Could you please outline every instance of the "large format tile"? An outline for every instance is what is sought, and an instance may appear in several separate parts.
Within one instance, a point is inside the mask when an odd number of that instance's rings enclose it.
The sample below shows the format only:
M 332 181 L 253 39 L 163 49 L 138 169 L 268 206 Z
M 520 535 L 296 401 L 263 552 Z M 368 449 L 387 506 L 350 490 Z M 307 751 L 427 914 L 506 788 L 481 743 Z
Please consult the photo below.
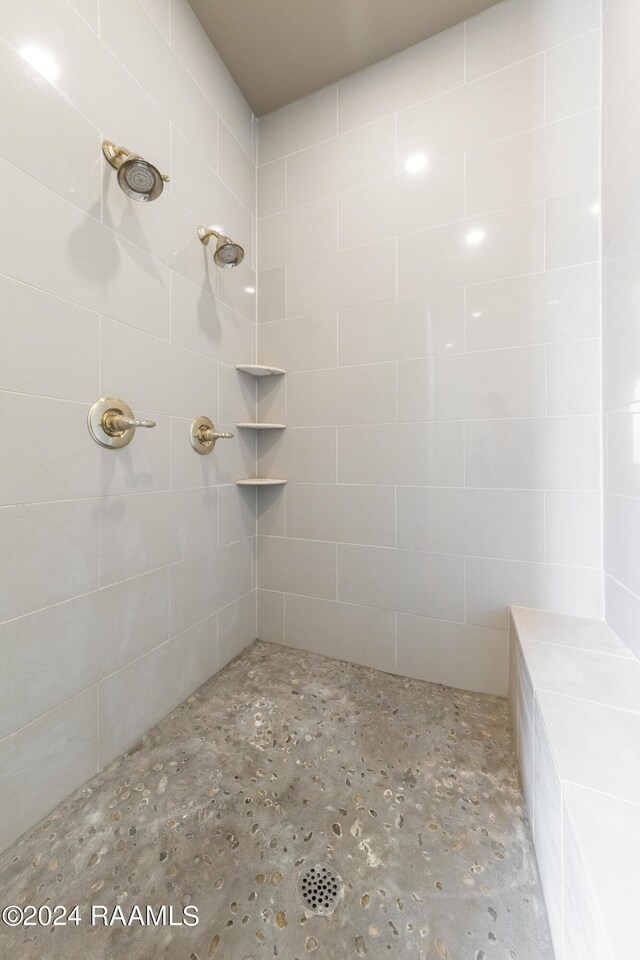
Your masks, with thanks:
M 464 289 L 460 287 L 431 293 L 427 295 L 355 305 L 338 310 L 339 351 L 338 364 L 343 365 L 407 359 L 462 352 L 464 348 Z
M 267 642 L 284 644 L 284 609 L 285 593 L 257 589 L 257 638 Z
M 380 120 L 367 124 L 335 138 L 290 155 L 286 161 L 286 200 L 288 207 L 292 207 L 388 177 L 394 175 L 396 164 L 395 137 L 395 117 L 388 116 Z M 266 171 L 275 164 L 259 168 L 258 176 L 267 177 Z M 270 183 L 267 192 L 273 197 L 275 193 L 274 186 Z M 270 174 L 271 181 L 275 180 L 276 172 Z
M 590 187 L 599 180 L 599 111 L 593 110 L 512 137 L 471 152 L 466 155 L 465 177 L 466 189 L 466 214 L 469 216 Z
M 366 484 L 462 486 L 464 482 L 463 447 L 463 424 L 459 422 L 433 422 L 429 423 L 344 426 L 338 427 L 338 482 L 350 484 Z
M 262 431 L 258 438 L 258 471 L 260 476 L 281 478 L 294 482 L 332 483 L 336 481 L 336 427 L 316 427 L 288 429 L 284 432 Z
M 216 546 L 218 505 L 217 490 L 209 488 L 192 490 L 181 490 L 105 498 L 101 505 L 100 536 L 100 569 L 101 585 L 107 585 L 183 559 L 207 553 Z
M 600 21 L 600 5 L 597 0 L 563 0 L 562 4 L 553 0 L 512 0 L 512 2 L 491 7 L 468 22 L 466 35 L 467 75 L 469 79 L 489 73 L 570 39 L 597 27 Z
M 287 314 L 289 318 L 317 313 L 361 303 L 388 299 L 396 295 L 396 245 L 394 237 L 388 239 L 288 265 L 286 273 Z
M 566 785 L 564 789 L 564 811 L 570 827 L 565 833 L 565 858 L 570 855 L 572 863 L 580 860 L 585 883 L 591 894 L 591 903 L 587 902 L 580 908 L 576 904 L 565 920 L 571 938 L 584 929 L 600 928 L 589 946 L 600 945 L 597 957 L 625 957 L 633 955 L 637 939 L 637 906 L 638 884 L 635 856 L 640 844 L 640 827 L 639 806 L 600 793 L 596 793 L 574 785 Z M 570 896 L 570 881 L 575 875 L 572 870 L 566 877 L 565 895 Z M 566 960 L 578 960 L 580 954 L 574 952 L 572 943 Z M 595 917 L 590 917 L 589 907 L 596 904 Z M 597 934 L 605 932 L 602 938 Z
M 298 370 L 310 370 L 336 367 L 337 358 L 337 323 L 335 310 L 313 316 L 260 324 L 257 332 L 258 344 L 258 361 L 263 364 L 281 367 L 292 373 Z
M 395 632 L 394 614 L 390 611 L 327 600 L 287 594 L 285 600 L 286 633 L 285 642 L 288 646 L 344 660 L 347 653 L 349 661 L 392 673 L 396 673 Z
M 5 847 L 43 817 L 72 791 L 97 772 L 97 697 L 95 686 L 69 700 L 0 742 L 0 796 L 4 811 L 0 828 L 0 844 Z
M 413 46 L 386 60 L 341 81 L 338 86 L 338 120 L 340 132 L 360 126 L 456 87 L 464 82 L 464 28 L 460 25 Z
M 600 83 L 601 33 L 596 29 L 575 37 L 547 51 L 546 56 L 546 120 L 549 122 L 598 107 L 601 94 Z
M 340 544 L 338 548 L 338 600 L 454 621 L 464 621 L 464 562 L 462 558 L 450 555 L 375 547 Z
M 100 35 L 103 42 L 156 102 L 211 165 L 215 165 L 217 154 L 217 115 L 209 102 L 172 49 L 138 3 L 132 4 L 125 0 L 110 0 L 101 4 Z M 144 45 L 139 41 L 144 35 Z
M 552 563 L 594 567 L 600 567 L 602 563 L 602 511 L 601 496 L 600 492 L 564 491 L 545 491 L 545 556 L 547 561 Z
M 597 416 L 522 419 L 477 420 L 467 423 L 465 436 L 466 482 L 472 486 L 510 488 L 597 491 L 600 486 L 600 467 L 599 444 L 600 422 Z
M 625 657 L 632 656 L 629 651 L 610 627 L 600 619 L 562 615 L 545 610 L 513 605 L 511 610 L 520 640 L 542 640 L 546 643 L 598 653 L 607 653 Z
M 287 399 L 287 422 L 294 427 L 304 427 L 337 424 L 381 423 L 396 422 L 396 367 L 393 363 L 363 365 L 289 374 L 286 381 Z
M 398 238 L 398 295 L 411 296 L 463 284 L 472 284 L 540 271 L 543 267 L 544 255 L 544 212 L 542 202 L 536 202 L 435 227 Z
M 520 640 L 535 690 L 564 694 L 565 696 L 591 700 L 597 704 L 602 704 L 640 713 L 640 663 L 635 659 L 528 640 Z
M 404 675 L 453 686 L 504 696 L 507 689 L 507 653 L 508 637 L 506 631 L 489 629 L 469 624 L 456 623 L 406 614 L 397 614 L 398 673 Z
M 35 719 L 166 640 L 168 636 L 169 580 L 168 570 L 164 569 L 49 607 L 0 625 L 0 648 L 4 666 L 0 681 L 3 712 L 0 724 L 0 738 Z
M 0 35 L 8 46 L 16 50 L 24 50 L 26 37 L 29 49 L 36 51 L 36 62 L 42 62 L 47 80 L 85 117 L 110 139 L 138 152 L 168 173 L 169 155 L 169 122 L 166 116 L 94 32 L 65 0 L 25 0 L 25 2 L 8 6 L 4 12 Z M 96 77 L 109 78 L 107 83 L 96 83 Z M 140 52 L 139 37 L 135 36 L 136 46 Z M 137 12 L 131 8 L 131 16 L 135 17 Z M 96 156 L 100 163 L 104 163 L 103 157 Z
M 259 125 L 258 156 L 260 165 L 298 151 L 332 137 L 337 134 L 337 89 L 336 84 L 323 88 L 307 97 L 272 112 L 261 118 Z
M 400 548 L 518 560 L 543 560 L 545 523 L 544 498 L 542 493 L 534 491 L 480 490 L 457 488 L 400 487 L 397 491 L 397 541 Z
M 562 882 L 562 786 L 556 765 L 554 752 L 537 700 L 534 705 L 533 795 L 534 803 L 533 835 L 541 881 L 544 893 L 548 919 L 556 954 L 562 956 L 563 931 Z
M 640 803 L 640 702 L 636 712 L 564 695 L 540 690 L 537 694 L 538 704 L 553 747 L 556 766 L 562 779 L 635 803 Z
M 102 323 L 101 387 L 103 395 L 124 398 L 136 414 L 140 409 L 155 413 L 192 419 L 205 411 L 215 421 L 218 414 L 218 365 L 213 360 L 159 338 L 144 333 L 133 328 L 104 318 Z
M 29 504 L 0 508 L 0 621 L 21 615 L 98 588 L 99 503 L 92 499 L 60 502 Z
M 336 599 L 336 547 L 334 543 L 273 537 L 258 537 L 258 588 L 330 599 Z
M 143 251 L 36 182 L 25 174 L 3 161 L 0 165 L 1 207 L 3 222 L 12 225 L 0 242 L 0 254 L 5 274 L 80 305 L 159 335 L 168 333 L 169 290 L 168 269 Z M 33 222 L 38 224 L 38 230 L 31 229 Z
M 154 433 L 146 431 L 137 444 L 118 450 L 106 450 L 93 441 L 87 429 L 88 405 L 0 392 L 0 439 L 14 467 L 0 480 L 0 503 L 5 504 L 71 499 L 111 494 L 136 493 L 157 489 L 167 489 L 169 484 L 169 422 L 164 418 L 158 420 Z M 36 428 L 39 433 L 39 441 L 36 447 L 24 441 Z M 145 417 L 149 411 L 138 408 L 135 415 Z
M 398 114 L 398 157 L 402 163 L 416 153 L 424 154 L 429 161 L 471 150 L 539 126 L 544 120 L 544 57 L 528 59 L 474 83 L 469 83 Z
M 338 246 L 342 249 L 376 241 L 381 237 L 407 233 L 459 219 L 464 215 L 464 156 L 459 155 L 433 164 L 427 164 L 424 170 L 414 174 L 404 173 L 341 193 L 338 198 Z
M 466 350 L 481 350 L 548 342 L 562 342 L 600 336 L 599 273 L 597 264 L 593 263 L 469 286 L 466 291 Z
M 406 360 L 398 363 L 398 420 L 410 422 L 428 420 L 473 420 L 491 418 L 516 418 L 542 416 L 545 412 L 545 356 L 542 347 L 533 347 L 444 356 L 426 360 Z
M 99 396 L 99 379 L 100 317 L 64 299 L 52 296 L 32 286 L 14 281 L 6 277 L 0 277 L 0 337 L 2 341 L 0 356 L 0 381 L 2 389 L 6 390 L 71 400 L 91 402 Z
M 218 614 L 218 670 L 222 668 L 255 640 L 257 635 L 256 610 L 256 590 L 250 592 L 222 608 Z
M 320 484 L 294 484 L 288 483 L 285 494 L 286 506 L 286 536 L 295 538 L 356 543 L 384 546 L 395 546 L 395 492 L 392 486 L 375 486 Z M 278 503 L 284 499 L 278 496 Z
M 174 272 L 171 276 L 171 338 L 172 342 L 204 356 L 233 365 L 253 360 L 253 346 L 254 324 L 251 320 L 235 311 L 212 294 Z
M 516 561 L 467 557 L 465 561 L 466 569 L 466 618 L 468 622 L 496 628 L 506 628 L 508 609 L 513 604 L 544 609 L 568 615 L 599 618 L 602 614 L 602 588 L 600 571 L 595 569 Z
M 151 727 L 218 670 L 218 645 L 217 618 L 213 616 L 203 621 L 101 681 L 98 688 L 99 694 L 98 726 L 99 732 L 99 762 L 102 767 L 128 749 Z
M 337 231 L 337 202 L 335 197 L 329 197 L 263 218 L 259 221 L 258 230 L 259 264 L 260 270 L 267 270 L 297 261 L 321 256 L 335 251 L 337 247 L 336 237 Z
M 211 616 L 225 606 L 250 592 L 254 588 L 253 567 L 256 541 L 252 538 L 227 545 L 204 555 L 173 564 L 170 572 L 171 594 L 171 608 L 170 635 L 174 636 L 185 631 L 191 626 Z
M 100 196 L 100 180 L 102 156 L 100 130 L 86 119 L 53 85 L 44 83 L 41 75 L 19 51 L 3 46 L 0 56 L 0 84 L 6 89 L 11 89 L 11 97 L 5 101 L 0 120 L 0 134 L 1 152 L 3 157 L 87 213 L 99 212 Z

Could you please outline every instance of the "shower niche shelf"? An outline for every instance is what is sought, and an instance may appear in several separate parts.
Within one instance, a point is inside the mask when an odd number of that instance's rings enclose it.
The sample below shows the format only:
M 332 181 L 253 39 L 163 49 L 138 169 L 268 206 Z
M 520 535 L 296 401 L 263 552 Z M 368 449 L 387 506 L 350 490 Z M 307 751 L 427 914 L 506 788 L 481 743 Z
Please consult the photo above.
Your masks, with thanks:
M 236 428 L 259 430 L 282 430 L 287 428 L 287 424 L 279 423 L 269 423 L 247 422 L 240 423 L 236 423 Z
M 239 371 L 258 378 L 286 375 L 286 370 L 282 368 L 257 364 L 240 364 L 235 367 Z M 287 483 L 287 479 L 275 478 L 252 477 L 235 481 L 237 485 L 242 486 L 260 488 L 265 487 L 282 486 Z M 243 429 L 260 431 L 267 430 L 283 430 L 287 429 L 287 424 L 281 423 L 255 422 L 240 422 L 235 424 L 238 429 Z
M 247 478 L 247 479 L 236 480 L 236 485 L 243 486 L 263 487 L 270 486 L 278 486 L 287 484 L 287 479 L 265 478 Z
M 256 377 L 275 376 L 285 375 L 286 369 L 264 365 L 250 364 L 242 364 L 240 365 L 236 365 L 236 369 L 240 371 Z

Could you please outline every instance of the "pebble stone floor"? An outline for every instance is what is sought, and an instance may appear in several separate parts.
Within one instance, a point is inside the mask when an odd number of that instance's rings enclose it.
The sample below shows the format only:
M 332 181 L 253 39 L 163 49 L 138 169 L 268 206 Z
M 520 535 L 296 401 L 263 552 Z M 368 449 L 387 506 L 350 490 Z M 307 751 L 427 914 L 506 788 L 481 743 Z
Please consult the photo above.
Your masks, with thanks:
M 120 905 L 125 915 L 135 906 L 174 904 L 174 919 L 188 903 L 197 906 L 201 922 L 195 927 L 93 927 L 85 920 L 75 927 L 0 929 L 0 957 L 21 960 L 129 960 L 160 957 L 181 960 L 346 960 L 359 957 L 439 960 L 553 960 L 546 917 L 517 775 L 505 700 L 400 677 L 257 641 L 152 729 L 130 752 L 114 761 L 0 856 L 2 904 L 79 904 L 81 917 L 89 916 L 89 904 Z M 327 865 L 343 881 L 333 914 L 320 916 L 303 904 L 299 890 L 300 876 L 317 863 Z

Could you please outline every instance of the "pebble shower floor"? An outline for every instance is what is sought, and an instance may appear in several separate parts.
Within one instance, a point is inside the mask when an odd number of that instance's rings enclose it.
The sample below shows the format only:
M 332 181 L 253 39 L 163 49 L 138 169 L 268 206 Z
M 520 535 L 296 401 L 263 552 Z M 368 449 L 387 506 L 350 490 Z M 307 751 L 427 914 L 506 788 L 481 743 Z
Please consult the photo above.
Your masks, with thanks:
M 80 915 L 88 918 L 89 904 L 120 905 L 126 915 L 133 906 L 172 904 L 178 917 L 187 904 L 198 908 L 199 924 L 191 927 L 92 927 L 85 918 L 77 927 L 0 929 L 0 954 L 26 960 L 138 960 L 162 957 L 174 960 L 306 960 L 347 960 L 351 957 L 444 960 L 553 960 L 546 917 L 517 775 L 505 700 L 395 676 L 258 641 L 158 724 L 127 754 L 117 759 L 5 852 L 0 859 L 3 904 L 78 904 Z M 304 903 L 301 878 L 319 864 L 336 874 L 337 901 L 331 915 L 318 915 Z

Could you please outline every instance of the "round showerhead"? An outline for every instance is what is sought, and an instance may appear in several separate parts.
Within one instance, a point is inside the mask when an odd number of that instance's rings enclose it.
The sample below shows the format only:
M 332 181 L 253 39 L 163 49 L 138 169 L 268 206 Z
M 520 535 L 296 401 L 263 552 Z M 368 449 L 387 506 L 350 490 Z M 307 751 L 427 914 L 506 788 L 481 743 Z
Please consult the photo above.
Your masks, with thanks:
M 110 164 L 116 168 L 119 186 L 128 197 L 140 202 L 149 202 L 160 196 L 163 190 L 164 184 L 169 178 L 162 175 L 154 165 L 140 156 L 131 153 L 124 148 L 116 146 L 109 141 L 104 141 L 103 146 L 103 151 Z
M 240 264 L 244 258 L 244 251 L 242 247 L 226 238 L 219 238 L 216 247 L 214 254 L 214 260 L 217 265 L 223 268 L 232 268 Z
M 203 244 L 208 245 L 209 241 L 212 236 L 216 238 L 216 248 L 214 252 L 214 261 L 218 267 L 227 269 L 236 267 L 244 260 L 244 251 L 242 247 L 225 236 L 221 235 L 217 231 L 200 226 L 198 229 L 198 236 Z
M 124 161 L 118 171 L 118 182 L 122 189 L 128 197 L 141 202 L 146 202 L 156 199 L 162 192 L 164 186 L 162 177 L 158 170 L 149 162 L 139 157 L 133 157 Z

